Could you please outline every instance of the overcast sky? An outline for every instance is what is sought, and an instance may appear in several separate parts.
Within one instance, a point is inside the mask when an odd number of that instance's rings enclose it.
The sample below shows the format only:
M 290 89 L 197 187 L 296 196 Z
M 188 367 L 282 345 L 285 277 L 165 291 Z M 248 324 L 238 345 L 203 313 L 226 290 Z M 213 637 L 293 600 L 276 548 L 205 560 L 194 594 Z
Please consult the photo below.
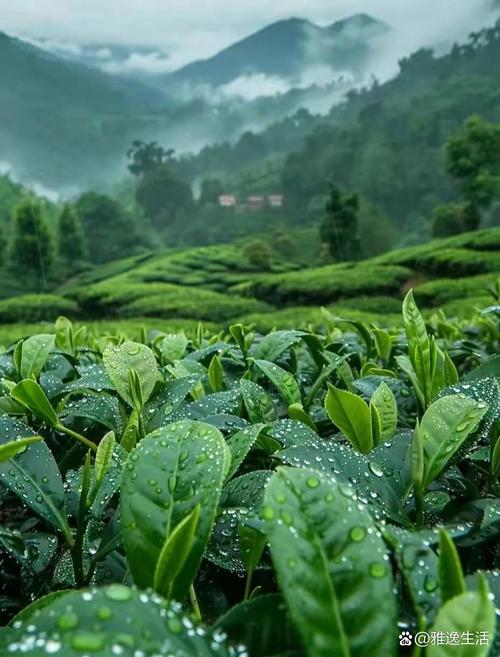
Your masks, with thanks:
M 322 24 L 359 12 L 368 13 L 393 25 L 408 45 L 408 49 L 450 38 L 460 38 L 472 30 L 482 26 L 487 18 L 487 9 L 493 0 L 282 0 L 276 3 L 265 0 L 166 0 L 0 0 L 0 30 L 26 36 L 63 41 L 70 45 L 92 43 L 145 45 L 168 51 L 172 57 L 171 65 L 178 65 L 197 58 L 210 56 L 222 48 L 273 21 L 292 16 L 303 17 Z

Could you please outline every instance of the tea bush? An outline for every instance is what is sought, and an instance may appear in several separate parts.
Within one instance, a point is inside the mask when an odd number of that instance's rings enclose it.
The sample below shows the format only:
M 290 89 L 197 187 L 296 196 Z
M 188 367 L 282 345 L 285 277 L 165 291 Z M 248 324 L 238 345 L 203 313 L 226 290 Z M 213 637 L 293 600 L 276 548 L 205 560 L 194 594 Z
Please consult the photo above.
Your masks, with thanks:
M 264 301 L 278 305 L 291 305 L 326 304 L 345 297 L 353 297 L 367 295 L 388 295 L 392 293 L 399 296 L 403 283 L 411 277 L 411 270 L 396 266 L 380 266 L 362 263 L 347 265 L 331 265 L 299 272 L 294 272 L 281 275 L 262 275 L 246 285 L 241 291 Z
M 178 285 L 163 283 L 148 283 L 109 280 L 87 287 L 75 294 L 82 311 L 86 317 L 146 317 L 200 319 L 216 319 L 219 323 L 244 313 L 268 310 L 268 305 L 256 300 L 227 295 L 207 289 L 189 289 Z
M 60 296 L 49 294 L 28 294 L 0 300 L 0 323 L 29 322 L 46 321 L 44 320 L 53 321 L 58 315 L 63 314 L 73 317 L 78 316 L 78 305 L 73 301 Z
M 500 605 L 500 574 L 498 568 L 500 440 L 500 310 L 492 305 L 466 321 L 450 321 L 436 312 L 426 325 L 410 292 L 403 303 L 402 329 L 387 329 L 323 312 L 323 332 L 283 330 L 260 335 L 237 323 L 213 336 L 200 326 L 189 334 L 151 329 L 129 340 L 119 331 L 109 335 L 58 318 L 53 333 L 36 333 L 11 345 L 0 356 L 0 604 L 5 626 L 0 632 L 0 654 L 154 657 L 400 657 L 424 654 L 415 641 L 427 641 L 426 657 L 499 655 L 495 610 Z

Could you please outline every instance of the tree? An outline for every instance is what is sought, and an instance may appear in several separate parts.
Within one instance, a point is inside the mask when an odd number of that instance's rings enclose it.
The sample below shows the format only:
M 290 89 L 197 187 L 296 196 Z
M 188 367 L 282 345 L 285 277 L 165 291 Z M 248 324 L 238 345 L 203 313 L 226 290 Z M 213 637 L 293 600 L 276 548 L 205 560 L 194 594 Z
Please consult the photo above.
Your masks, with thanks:
M 432 236 L 437 238 L 454 236 L 465 232 L 475 230 L 479 227 L 480 221 L 480 216 L 476 206 L 470 203 L 466 203 L 458 204 L 450 203 L 437 206 L 433 212 L 432 231 Z
M 390 219 L 375 206 L 367 201 L 361 200 L 358 221 L 358 229 L 363 257 L 372 257 L 386 252 L 392 249 L 396 240 L 396 236 L 394 227 Z
M 268 245 L 262 240 L 255 240 L 245 245 L 243 251 L 245 256 L 250 263 L 262 269 L 266 270 L 270 268 L 271 264 L 271 251 Z
M 59 239 L 58 248 L 60 261 L 65 264 L 67 268 L 72 269 L 86 258 L 86 248 L 84 235 L 79 218 L 73 207 L 65 204 L 59 216 Z
M 201 186 L 201 192 L 199 201 L 199 205 L 216 204 L 220 195 L 223 194 L 224 190 L 222 183 L 219 179 L 215 178 L 207 178 L 202 181 Z
M 126 156 L 131 160 L 128 168 L 139 180 L 135 192 L 136 201 L 155 228 L 161 230 L 174 222 L 179 215 L 192 209 L 193 201 L 191 186 L 176 175 L 176 163 L 173 149 L 165 149 L 156 142 L 145 143 L 140 141 L 134 141 Z
M 432 236 L 438 238 L 454 236 L 463 232 L 463 206 L 451 203 L 449 204 L 444 204 L 436 207 L 433 213 L 432 228 Z
M 40 203 L 32 199 L 26 199 L 19 204 L 15 211 L 14 218 L 14 233 L 11 248 L 11 261 L 14 268 L 39 278 L 45 288 L 47 275 L 53 263 L 53 246 L 47 225 L 43 217 Z
M 169 165 L 163 164 L 147 172 L 141 177 L 136 190 L 136 200 L 152 223 L 154 227 L 160 230 L 173 223 L 179 214 L 191 210 L 193 203 L 192 191 L 190 185 L 181 180 L 174 175 Z
M 463 218 L 464 230 L 473 230 L 480 226 L 481 210 L 487 210 L 496 199 L 500 198 L 500 125 L 495 124 L 484 121 L 478 116 L 472 116 L 465 122 L 463 126 L 447 143 L 445 147 L 447 171 L 455 179 L 465 204 L 463 211 Z
M 332 184 L 326 207 L 326 214 L 320 228 L 320 239 L 327 244 L 330 253 L 335 261 L 347 261 L 360 259 L 361 253 L 360 240 L 358 234 L 358 222 L 359 200 L 357 195 L 345 195 L 336 186 Z
M 148 246 L 148 242 L 143 232 L 139 233 L 137 226 L 132 217 L 113 199 L 105 195 L 94 192 L 88 192 L 79 197 L 75 206 L 76 212 L 80 219 L 86 237 L 89 259 L 95 263 L 102 263 L 136 253 L 143 247 Z
M 137 140 L 132 143 L 130 148 L 127 152 L 127 157 L 131 161 L 127 168 L 133 175 L 140 176 L 144 175 L 152 171 L 166 163 L 172 162 L 175 151 L 172 149 L 165 149 L 156 142 L 151 142 L 147 143 Z

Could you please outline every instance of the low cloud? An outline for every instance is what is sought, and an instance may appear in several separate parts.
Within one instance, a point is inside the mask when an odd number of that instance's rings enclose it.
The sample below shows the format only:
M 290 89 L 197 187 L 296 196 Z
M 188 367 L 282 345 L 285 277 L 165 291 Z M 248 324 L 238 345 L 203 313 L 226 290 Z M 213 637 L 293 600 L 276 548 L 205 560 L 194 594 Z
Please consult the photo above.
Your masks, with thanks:
M 158 52 L 142 53 L 133 52 L 123 59 L 112 59 L 101 64 L 100 68 L 108 73 L 122 75 L 139 73 L 149 75 L 157 75 L 167 73 L 173 71 L 171 59 L 162 53 Z
M 278 76 L 269 76 L 262 73 L 258 73 L 250 75 L 243 75 L 218 88 L 219 93 L 223 96 L 238 98 L 247 101 L 252 101 L 259 97 L 266 97 L 279 95 L 287 92 L 290 87 L 290 83 L 284 79 Z
M 61 197 L 61 193 L 37 181 L 23 179 L 16 175 L 10 163 L 5 160 L 0 160 L 0 176 L 8 175 L 14 182 L 23 184 L 22 185 L 27 189 L 33 192 L 36 196 L 44 198 L 54 203 L 59 201 Z

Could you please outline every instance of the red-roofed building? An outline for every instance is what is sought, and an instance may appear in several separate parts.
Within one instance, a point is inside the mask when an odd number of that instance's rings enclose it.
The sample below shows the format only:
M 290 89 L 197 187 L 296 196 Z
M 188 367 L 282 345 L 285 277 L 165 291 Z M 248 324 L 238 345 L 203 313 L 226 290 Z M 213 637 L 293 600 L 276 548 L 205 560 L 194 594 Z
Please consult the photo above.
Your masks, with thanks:
M 218 197 L 219 206 L 224 207 L 236 207 L 237 203 L 237 200 L 235 195 L 231 194 L 223 194 Z

